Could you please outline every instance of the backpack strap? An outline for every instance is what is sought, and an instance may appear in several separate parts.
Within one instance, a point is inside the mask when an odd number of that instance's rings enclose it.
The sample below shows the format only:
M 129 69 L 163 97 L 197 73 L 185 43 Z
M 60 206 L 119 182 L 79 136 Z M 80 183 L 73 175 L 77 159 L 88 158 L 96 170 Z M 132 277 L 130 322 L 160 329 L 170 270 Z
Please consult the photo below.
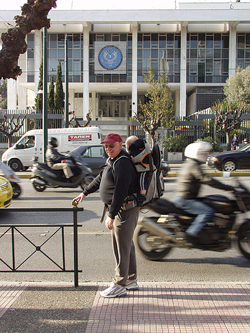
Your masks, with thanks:
M 137 202 L 138 195 L 140 192 L 139 186 L 138 188 L 138 193 L 129 193 L 129 194 L 125 199 L 125 201 L 122 207 L 122 209 L 126 210 L 126 206 L 132 206 L 131 208 L 135 207 L 135 205 L 131 205 L 133 201 L 135 201 Z M 126 158 L 130 160 L 137 174 L 137 172 L 134 164 L 130 156 L 128 155 L 121 155 L 120 157 L 115 160 L 112 166 L 112 170 L 114 174 L 114 166 L 116 162 L 122 158 Z M 110 159 L 110 157 L 109 157 L 106 164 L 110 166 L 111 166 Z

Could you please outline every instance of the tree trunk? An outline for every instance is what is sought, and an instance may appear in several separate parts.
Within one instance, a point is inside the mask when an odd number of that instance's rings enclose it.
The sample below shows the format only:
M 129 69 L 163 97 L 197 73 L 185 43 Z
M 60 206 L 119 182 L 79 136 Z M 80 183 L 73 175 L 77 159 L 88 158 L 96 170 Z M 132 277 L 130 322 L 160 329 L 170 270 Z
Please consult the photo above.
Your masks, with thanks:
M 227 147 L 227 151 L 230 151 L 231 149 L 231 142 L 229 132 L 226 132 L 226 139 Z
M 8 148 L 12 147 L 11 146 L 11 136 L 7 136 L 8 142 Z

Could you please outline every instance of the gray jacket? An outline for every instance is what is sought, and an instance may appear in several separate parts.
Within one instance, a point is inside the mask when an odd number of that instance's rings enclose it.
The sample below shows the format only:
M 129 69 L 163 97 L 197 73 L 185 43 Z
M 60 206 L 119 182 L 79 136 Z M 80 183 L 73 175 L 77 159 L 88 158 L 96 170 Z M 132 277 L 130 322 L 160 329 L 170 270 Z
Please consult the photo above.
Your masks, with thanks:
M 177 191 L 176 195 L 183 197 L 187 199 L 194 199 L 198 197 L 199 191 L 202 184 L 211 186 L 212 187 L 228 191 L 234 191 L 234 187 L 222 183 L 211 177 L 207 174 L 203 172 L 200 162 L 194 159 L 188 158 L 183 165 L 179 174 L 177 181 Z
M 56 163 L 61 163 L 61 160 L 70 158 L 58 152 L 57 149 L 52 146 L 48 146 L 48 148 L 46 152 L 46 161 L 48 166 L 51 167 Z

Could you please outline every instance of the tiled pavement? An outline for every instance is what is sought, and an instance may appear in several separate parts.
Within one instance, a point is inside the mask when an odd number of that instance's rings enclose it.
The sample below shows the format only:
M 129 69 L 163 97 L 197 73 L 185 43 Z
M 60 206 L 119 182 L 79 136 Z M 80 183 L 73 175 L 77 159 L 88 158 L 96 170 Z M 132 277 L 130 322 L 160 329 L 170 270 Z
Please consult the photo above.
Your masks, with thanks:
M 111 299 L 102 298 L 97 292 L 89 318 L 86 333 L 100 333 L 123 332 L 121 333 L 139 332 L 143 333 L 164 332 L 202 332 L 207 333 L 214 332 L 235 332 L 250 332 L 250 284 L 244 284 L 210 283 L 206 284 L 172 283 L 142 283 L 139 291 L 129 292 L 127 297 Z M 104 287 L 99 287 L 100 291 Z
M 11 306 L 23 291 L 26 287 L 26 284 L 20 283 L 16 283 L 0 282 L 0 319 L 10 306 L 11 308 Z
M 99 295 L 99 291 L 107 287 L 106 283 L 99 284 L 99 290 L 93 294 L 93 299 L 87 323 L 84 327 L 80 322 L 74 328 L 73 332 L 98 333 L 170 333 L 201 333 L 241 333 L 250 332 L 250 283 L 164 283 L 140 283 L 140 291 L 128 292 L 128 296 L 111 299 L 104 298 Z M 1 321 L 6 319 L 4 314 L 11 310 L 19 310 L 21 303 L 17 301 L 20 296 L 32 284 L 26 283 L 16 283 L 0 282 L 0 329 L 1 333 L 9 331 L 1 330 Z M 63 325 L 57 317 L 53 322 L 54 332 L 70 332 L 72 328 L 69 322 Z M 79 300 L 74 296 L 72 300 L 68 300 L 68 306 L 62 310 L 73 313 L 79 305 Z M 22 317 L 18 317 L 20 328 L 19 331 L 17 322 L 12 332 L 33 332 L 32 330 L 23 328 Z M 42 284 L 33 284 L 31 289 L 36 293 L 36 285 L 38 292 Z M 55 285 L 55 289 L 51 289 L 54 298 L 57 291 L 61 290 Z M 26 308 L 26 323 L 29 316 L 29 305 Z M 32 309 L 30 308 L 30 317 L 32 321 Z M 73 293 L 78 292 L 69 287 Z M 35 329 L 34 332 L 43 332 Z M 27 296 L 25 301 L 29 304 Z M 35 296 L 39 298 L 39 293 Z M 50 308 L 48 303 L 48 313 Z M 10 314 L 9 319 L 13 318 Z

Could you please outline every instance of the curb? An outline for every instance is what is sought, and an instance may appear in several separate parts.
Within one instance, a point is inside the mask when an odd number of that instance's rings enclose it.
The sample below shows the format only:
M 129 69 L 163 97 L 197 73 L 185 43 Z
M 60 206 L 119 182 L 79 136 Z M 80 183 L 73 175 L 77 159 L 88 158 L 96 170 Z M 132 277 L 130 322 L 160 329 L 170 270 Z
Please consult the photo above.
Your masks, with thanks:
M 206 173 L 213 177 L 237 177 L 250 176 L 250 172 L 246 172 L 242 171 L 242 172 L 237 171 L 231 172 L 224 172 L 216 171 L 206 172 L 205 170 L 205 174 Z M 176 177 L 178 176 L 178 172 L 169 172 L 167 176 L 164 178 L 171 177 Z
M 229 172 L 211 171 L 212 172 L 208 171 L 209 172 L 204 172 L 206 173 L 213 177 L 226 177 L 224 178 L 231 177 L 237 177 L 250 176 L 250 172 L 248 171 L 244 171 L 240 172 L 240 171 Z M 21 173 L 19 174 L 18 172 L 16 173 L 18 177 L 23 179 L 27 179 L 31 178 L 31 174 L 27 174 Z M 171 178 L 176 177 L 178 176 L 178 172 L 169 172 L 167 176 L 163 177 L 166 178 Z

